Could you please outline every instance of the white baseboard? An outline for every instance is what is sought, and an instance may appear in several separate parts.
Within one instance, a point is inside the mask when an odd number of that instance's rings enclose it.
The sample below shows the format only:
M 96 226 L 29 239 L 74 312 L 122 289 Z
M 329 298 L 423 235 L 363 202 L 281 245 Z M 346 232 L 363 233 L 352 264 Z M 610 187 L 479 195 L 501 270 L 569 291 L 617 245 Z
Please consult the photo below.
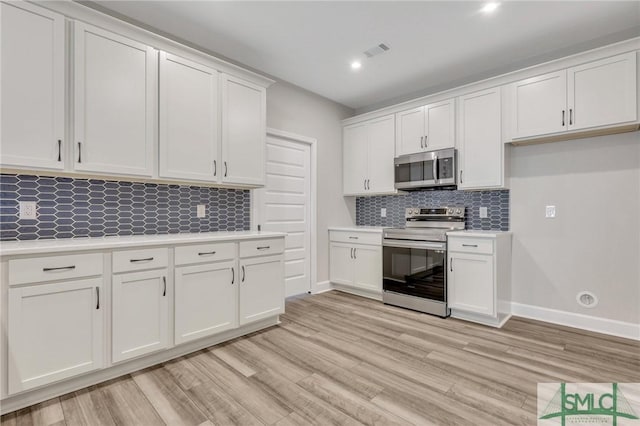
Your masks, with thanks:
M 317 282 L 313 290 L 312 289 L 312 294 L 317 294 L 322 293 L 333 290 L 330 281 L 323 281 L 321 282 Z
M 596 317 L 582 314 L 563 311 L 531 305 L 527 305 L 513 302 L 511 304 L 511 311 L 513 315 L 581 329 L 636 340 L 640 340 L 640 324 L 626 322 Z

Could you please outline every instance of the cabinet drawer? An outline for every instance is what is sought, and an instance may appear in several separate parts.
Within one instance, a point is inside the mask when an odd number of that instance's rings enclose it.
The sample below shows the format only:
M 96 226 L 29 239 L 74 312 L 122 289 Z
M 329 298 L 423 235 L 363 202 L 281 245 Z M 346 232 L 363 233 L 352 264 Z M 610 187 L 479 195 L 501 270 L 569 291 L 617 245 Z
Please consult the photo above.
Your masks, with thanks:
M 103 255 L 100 253 L 88 254 L 40 257 L 36 258 L 9 260 L 8 264 L 9 268 L 9 285 L 15 285 L 60 280 L 66 280 L 76 278 L 100 275 L 103 273 Z
M 450 238 L 448 244 L 448 250 L 458 252 L 482 254 L 493 254 L 493 240 L 489 239 L 463 238 Z
M 175 265 L 184 265 L 197 263 L 235 259 L 236 255 L 236 243 L 210 243 L 208 244 L 203 244 L 183 246 L 179 246 L 175 248 Z
M 351 243 L 358 244 L 381 245 L 382 237 L 381 233 L 368 233 L 360 232 L 338 231 L 330 231 L 330 241 L 339 242 Z
M 113 266 L 112 267 L 114 273 L 145 270 L 159 268 L 163 268 L 168 266 L 168 248 L 154 248 L 152 249 L 131 250 L 119 251 L 114 251 L 112 259 Z
M 279 254 L 284 252 L 284 244 L 285 246 L 284 238 L 276 238 L 272 239 L 268 239 L 245 241 L 240 242 L 240 257 L 242 258 L 258 256 Z

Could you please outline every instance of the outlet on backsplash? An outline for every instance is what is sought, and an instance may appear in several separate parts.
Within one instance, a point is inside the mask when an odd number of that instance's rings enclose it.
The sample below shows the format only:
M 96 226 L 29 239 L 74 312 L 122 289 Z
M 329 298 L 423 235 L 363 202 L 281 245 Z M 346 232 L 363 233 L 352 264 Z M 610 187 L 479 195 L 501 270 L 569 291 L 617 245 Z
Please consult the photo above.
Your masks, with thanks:
M 198 204 L 200 205 L 197 205 L 197 218 L 204 218 L 206 215 L 206 206 L 202 204 Z
M 488 216 L 488 208 L 486 207 L 479 207 L 479 217 L 482 218 L 487 218 Z
M 19 220 L 28 220 L 37 219 L 37 203 L 34 201 L 20 201 L 19 204 Z
M 387 216 L 387 209 L 385 208 L 381 208 L 380 212 L 380 216 L 383 218 L 386 218 Z

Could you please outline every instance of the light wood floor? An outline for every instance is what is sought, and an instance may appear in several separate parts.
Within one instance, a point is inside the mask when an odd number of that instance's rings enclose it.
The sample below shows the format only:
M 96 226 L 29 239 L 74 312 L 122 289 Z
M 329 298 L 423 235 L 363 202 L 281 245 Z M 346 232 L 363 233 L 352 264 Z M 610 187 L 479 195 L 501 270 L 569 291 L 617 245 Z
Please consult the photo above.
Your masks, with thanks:
M 36 405 L 2 417 L 2 425 L 157 425 L 261 425 L 450 424 L 485 425 L 535 424 L 536 386 L 537 382 L 640 382 L 640 343 L 627 340 L 513 317 L 500 331 L 449 318 L 444 320 L 334 291 L 288 300 L 281 325 L 154 367 Z

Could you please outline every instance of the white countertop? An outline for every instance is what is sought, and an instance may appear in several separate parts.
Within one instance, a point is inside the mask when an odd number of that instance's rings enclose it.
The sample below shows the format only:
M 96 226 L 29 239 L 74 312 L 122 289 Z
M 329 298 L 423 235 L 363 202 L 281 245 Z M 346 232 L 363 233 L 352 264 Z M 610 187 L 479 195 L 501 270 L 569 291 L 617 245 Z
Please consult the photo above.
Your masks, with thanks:
M 480 230 L 459 230 L 457 231 L 451 231 L 447 232 L 448 237 L 449 236 L 474 237 L 479 238 L 497 238 L 497 237 L 510 235 L 513 233 L 510 231 L 498 231 L 494 230 L 490 231 Z
M 226 241 L 233 241 L 263 238 L 273 238 L 284 237 L 285 233 L 247 231 L 229 232 L 186 233 L 178 234 L 148 235 L 91 237 L 56 239 L 49 239 L 22 241 L 8 241 L 0 242 L 0 256 L 5 256 L 58 253 L 63 252 L 121 248 L 127 248 L 151 246 Z
M 365 226 L 351 226 L 349 227 L 328 227 L 329 231 L 336 231 L 357 232 L 378 233 L 382 233 L 383 229 L 388 227 Z

